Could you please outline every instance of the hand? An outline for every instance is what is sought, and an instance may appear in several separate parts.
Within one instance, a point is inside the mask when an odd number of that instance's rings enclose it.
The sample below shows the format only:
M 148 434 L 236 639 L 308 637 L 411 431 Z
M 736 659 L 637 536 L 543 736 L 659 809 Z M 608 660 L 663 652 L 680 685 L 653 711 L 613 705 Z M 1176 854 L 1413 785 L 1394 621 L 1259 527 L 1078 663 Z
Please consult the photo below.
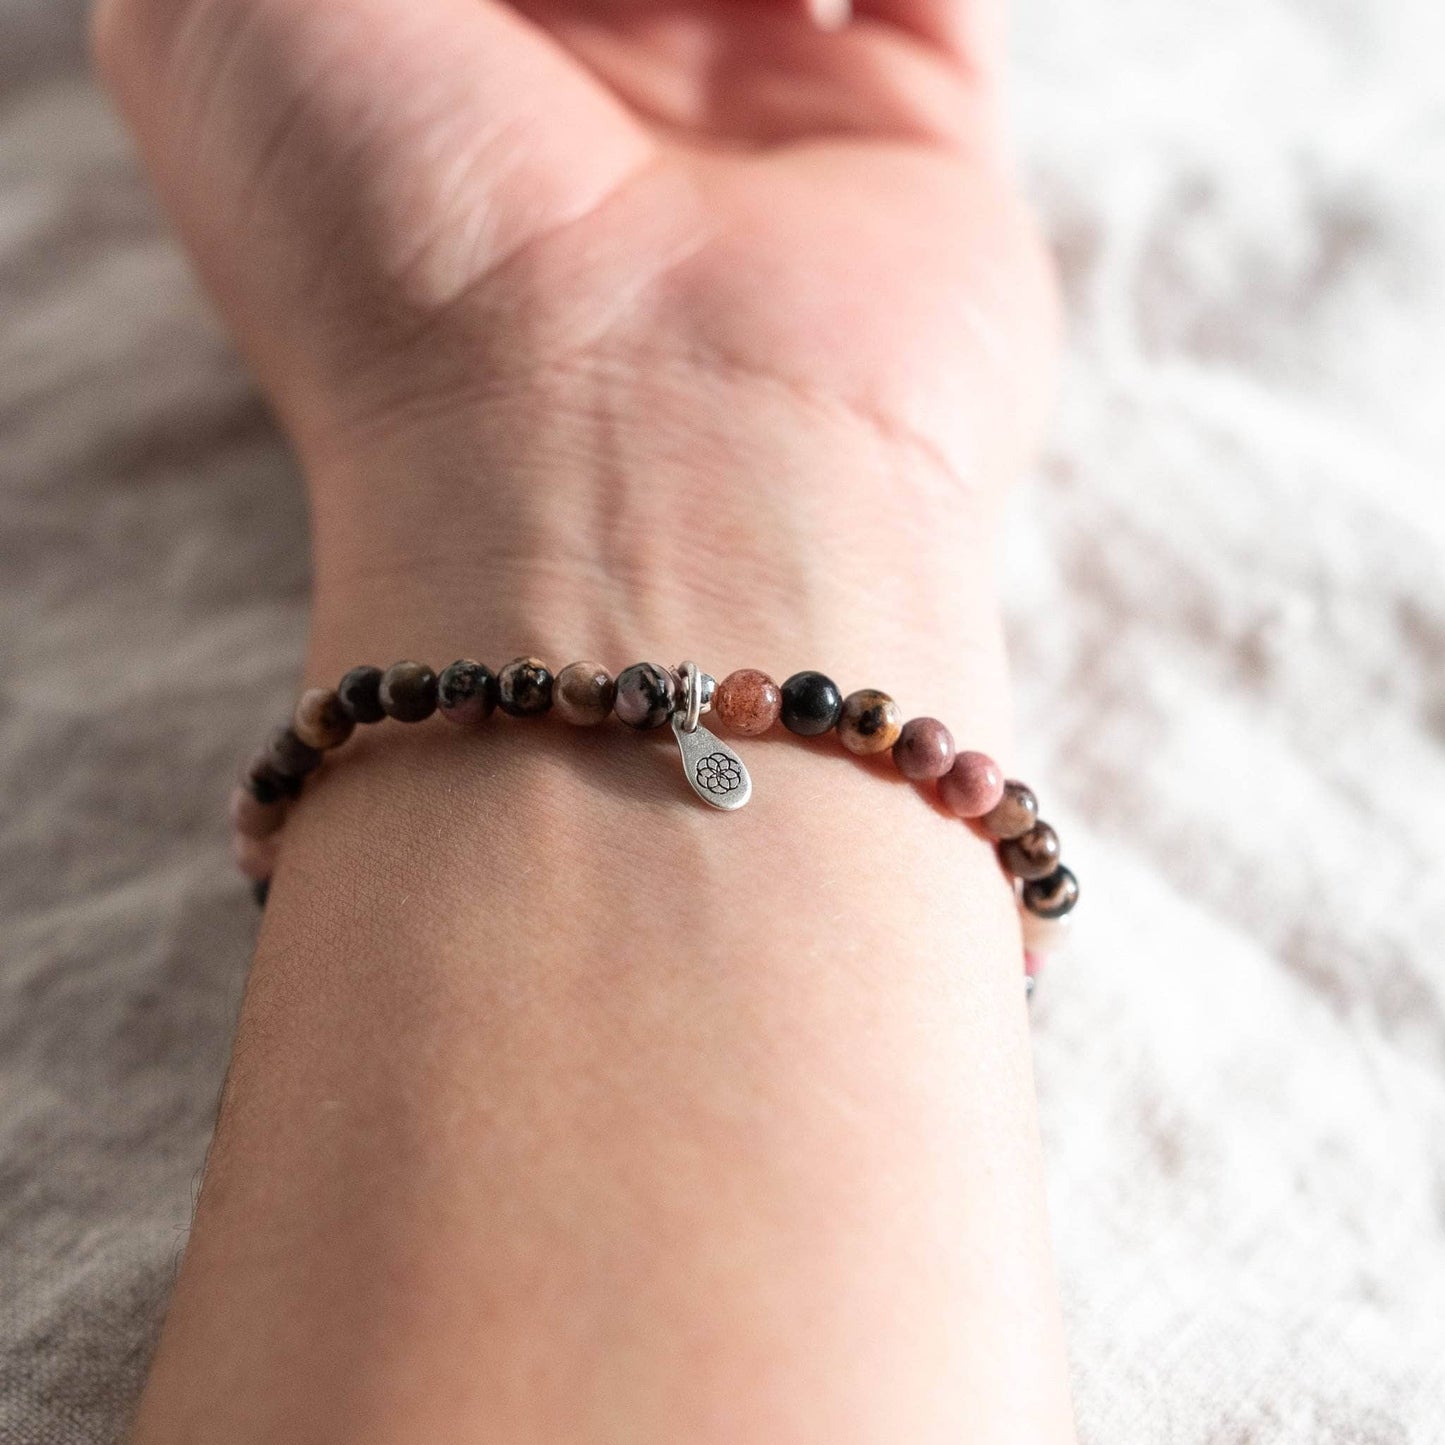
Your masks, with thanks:
M 780 611 L 830 666 L 864 665 L 925 632 L 930 650 L 976 644 L 989 603 L 971 594 L 994 501 L 1034 444 L 1051 368 L 1052 294 L 1034 234 L 1007 176 L 998 116 L 998 0 L 872 0 L 844 29 L 830 33 L 780 0 L 666 7 L 637 0 L 533 0 L 519 11 L 472 0 L 101 0 L 97 51 L 169 207 L 297 445 L 314 492 L 320 651 L 328 665 L 385 647 L 456 649 L 473 628 L 507 652 L 546 640 L 577 649 L 605 613 L 625 654 L 725 603 L 735 615 L 722 641 L 757 660 L 777 658 Z

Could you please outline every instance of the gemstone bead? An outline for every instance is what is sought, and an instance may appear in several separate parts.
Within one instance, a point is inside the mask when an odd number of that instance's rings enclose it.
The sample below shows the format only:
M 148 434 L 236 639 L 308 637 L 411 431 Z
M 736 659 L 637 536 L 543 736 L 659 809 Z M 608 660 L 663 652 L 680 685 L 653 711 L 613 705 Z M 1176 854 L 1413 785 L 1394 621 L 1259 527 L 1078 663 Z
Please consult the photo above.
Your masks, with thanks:
M 938 794 L 942 805 L 961 819 L 981 818 L 997 806 L 1004 794 L 1004 779 L 998 764 L 988 755 L 974 751 L 965 751 L 958 754 L 950 770 L 939 779 Z
M 268 804 L 296 797 L 300 791 L 301 784 L 298 778 L 282 775 L 273 767 L 267 750 L 263 750 L 251 759 L 242 772 L 240 785 L 259 803 Z
M 1075 875 L 1065 866 L 1059 865 L 1047 876 L 1027 882 L 1022 891 L 1022 905 L 1032 914 L 1044 919 L 1057 919 L 1069 914 L 1078 902 L 1079 888 Z
M 343 676 L 336 690 L 341 705 L 357 723 L 373 724 L 381 721 L 386 715 L 380 699 L 380 687 L 383 677 L 382 669 L 364 664 L 352 669 Z
M 1032 829 L 1018 837 L 1001 843 L 998 850 L 1001 863 L 1012 875 L 1025 880 L 1041 880 L 1052 874 L 1059 865 L 1060 843 L 1056 832 L 1046 822 L 1038 822 Z
M 870 755 L 885 752 L 898 741 L 902 728 L 902 713 L 895 701 L 880 691 L 866 689 L 853 692 L 843 701 L 836 729 L 846 750 L 858 755 Z
M 489 668 L 474 660 L 462 659 L 453 662 L 444 669 L 437 679 L 437 706 L 442 718 L 457 725 L 476 725 L 487 720 L 498 703 L 498 680 Z
M 758 736 L 768 731 L 777 721 L 782 707 L 782 696 L 778 685 L 764 672 L 754 669 L 741 669 L 730 674 L 718 684 L 713 700 L 713 708 L 722 726 L 734 733 L 744 736 Z
M 437 675 L 428 665 L 414 661 L 403 661 L 394 664 L 384 672 L 379 689 L 380 701 L 386 715 L 398 721 L 412 723 L 427 719 L 435 712 L 437 705 Z
M 341 745 L 350 737 L 356 725 L 355 720 L 343 705 L 337 692 L 327 688 L 312 688 L 303 693 L 297 704 L 292 723 L 292 729 L 303 742 L 319 750 L 328 750 Z
M 818 736 L 834 728 L 841 714 L 842 698 L 837 685 L 825 675 L 815 671 L 805 671 L 792 675 L 782 686 L 781 719 L 788 730 L 800 736 Z
M 607 669 L 595 662 L 581 661 L 569 664 L 558 673 L 553 687 L 553 705 L 558 715 L 567 723 L 578 726 L 592 726 L 602 723 L 612 711 L 616 693 L 616 685 Z
M 254 838 L 239 833 L 233 836 L 233 853 L 237 866 L 244 876 L 253 881 L 269 879 L 274 869 L 277 853 L 277 841 L 274 837 L 263 839 Z
M 279 798 L 270 802 L 260 802 L 251 791 L 238 785 L 233 791 L 230 798 L 229 813 L 232 828 L 238 834 L 259 839 L 265 838 L 276 832 L 284 822 L 286 811 L 285 799 Z
M 553 677 L 543 662 L 535 657 L 520 657 L 506 664 L 498 675 L 499 704 L 504 712 L 513 717 L 526 717 L 544 715 L 551 708 L 553 695 Z
M 979 819 L 979 826 L 987 836 L 997 841 L 1016 838 L 1029 831 L 1038 820 L 1038 804 L 1035 795 L 1025 784 L 1014 780 L 1005 781 L 1002 797 L 996 805 Z
M 893 748 L 893 757 L 900 774 L 912 781 L 924 781 L 938 778 L 949 772 L 955 760 L 955 744 L 949 729 L 938 720 L 925 717 L 912 719 L 904 725 Z
M 655 728 L 667 722 L 674 708 L 676 687 L 672 675 L 665 669 L 654 663 L 637 663 L 623 670 L 616 681 L 615 711 L 618 718 L 628 726 L 641 730 Z
M 319 766 L 322 760 L 322 752 L 302 740 L 291 726 L 277 728 L 270 738 L 265 755 L 272 768 L 278 775 L 299 781 L 307 776 Z

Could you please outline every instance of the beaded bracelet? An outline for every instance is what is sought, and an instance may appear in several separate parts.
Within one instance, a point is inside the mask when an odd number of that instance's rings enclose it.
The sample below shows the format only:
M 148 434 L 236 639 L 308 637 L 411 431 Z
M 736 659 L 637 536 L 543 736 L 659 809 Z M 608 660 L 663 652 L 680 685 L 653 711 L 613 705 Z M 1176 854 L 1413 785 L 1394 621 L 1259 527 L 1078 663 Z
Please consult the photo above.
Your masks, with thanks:
M 1026 985 L 1030 994 L 1045 957 L 1063 942 L 1080 891 L 1074 874 L 1061 863 L 1058 834 L 1038 816 L 1036 796 L 1024 783 L 1005 779 L 998 765 L 982 752 L 957 750 L 947 726 L 928 716 L 904 722 L 898 704 L 883 692 L 867 689 L 843 697 L 832 679 L 816 671 L 797 672 L 779 687 L 766 673 L 751 669 L 736 671 L 719 683 L 688 661 L 671 670 L 650 662 L 631 665 L 614 679 L 599 663 L 573 662 L 554 676 L 539 658 L 522 657 L 495 672 L 472 659 L 455 661 L 438 674 L 424 664 L 404 660 L 385 670 L 365 665 L 348 671 L 335 689 L 315 688 L 302 694 L 290 723 L 279 728 L 244 770 L 230 803 L 236 861 L 264 907 L 286 809 L 327 752 L 346 742 L 358 724 L 421 722 L 436 713 L 455 725 L 483 724 L 498 707 L 507 715 L 524 719 L 553 712 L 572 725 L 597 726 L 613 714 L 633 730 L 649 730 L 671 722 L 688 783 L 701 801 L 721 810 L 741 809 L 751 797 L 751 778 L 741 756 L 699 722 L 711 712 L 730 733 L 758 737 L 780 721 L 789 732 L 808 738 L 834 731 L 848 752 L 865 757 L 889 751 L 900 774 L 915 783 L 935 783 L 940 804 L 993 841 L 1022 915 Z

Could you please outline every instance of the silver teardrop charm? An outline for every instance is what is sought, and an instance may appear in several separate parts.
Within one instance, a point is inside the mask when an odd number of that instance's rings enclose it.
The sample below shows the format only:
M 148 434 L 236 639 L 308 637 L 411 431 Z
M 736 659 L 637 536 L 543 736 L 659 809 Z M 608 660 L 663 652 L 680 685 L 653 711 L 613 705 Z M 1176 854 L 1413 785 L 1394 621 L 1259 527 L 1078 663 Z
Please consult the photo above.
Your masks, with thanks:
M 751 780 L 743 761 L 731 748 L 698 723 L 688 730 L 680 710 L 672 715 L 671 723 L 682 757 L 685 775 L 692 788 L 703 801 L 716 808 L 729 811 L 743 807 L 751 797 Z

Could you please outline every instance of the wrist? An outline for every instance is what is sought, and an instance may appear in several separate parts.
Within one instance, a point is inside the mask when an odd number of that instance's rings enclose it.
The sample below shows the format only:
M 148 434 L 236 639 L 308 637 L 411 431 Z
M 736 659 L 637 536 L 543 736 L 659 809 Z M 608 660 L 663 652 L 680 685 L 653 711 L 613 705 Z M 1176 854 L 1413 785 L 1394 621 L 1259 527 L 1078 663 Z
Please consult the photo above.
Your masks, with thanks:
M 997 746 L 1004 682 L 993 574 L 997 489 L 958 478 L 928 450 L 847 407 L 716 374 L 607 381 L 594 371 L 580 378 L 538 372 L 525 389 L 469 405 L 423 407 L 302 446 L 313 495 L 317 578 L 312 660 L 318 677 L 365 658 L 422 655 L 445 661 L 459 651 L 498 649 L 496 659 L 531 650 L 560 663 L 580 655 L 623 663 L 648 654 L 671 664 L 686 651 L 718 673 L 762 659 L 782 673 L 819 661 L 861 684 L 887 674 L 915 678 L 920 702 L 989 712 L 990 744 Z

